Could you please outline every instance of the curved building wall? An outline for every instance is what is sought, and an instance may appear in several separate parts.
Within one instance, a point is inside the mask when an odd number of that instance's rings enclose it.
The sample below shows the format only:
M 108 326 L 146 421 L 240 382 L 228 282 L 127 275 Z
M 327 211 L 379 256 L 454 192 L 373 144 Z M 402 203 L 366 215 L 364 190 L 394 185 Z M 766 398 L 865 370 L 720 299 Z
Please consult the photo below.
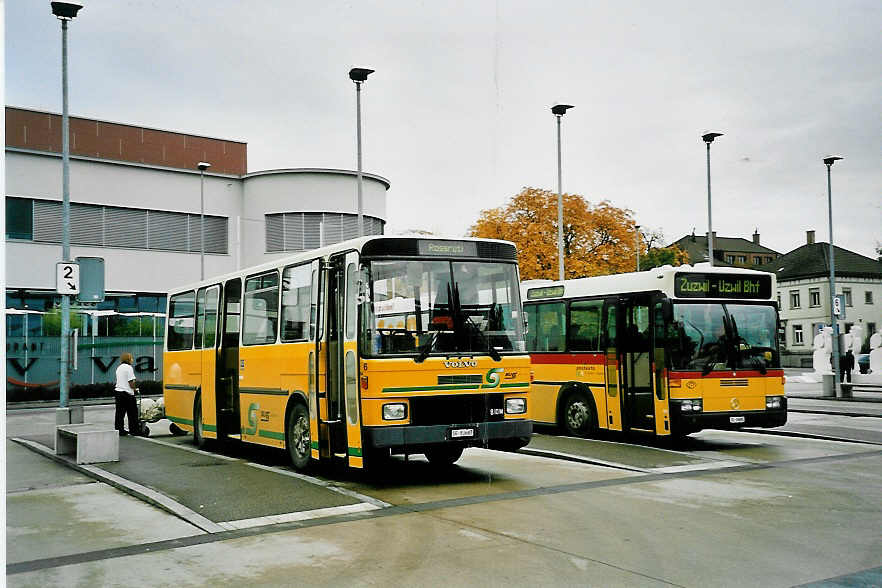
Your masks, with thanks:
M 246 175 L 243 181 L 243 217 L 241 221 L 241 257 L 243 266 L 259 264 L 291 252 L 331 244 L 357 236 L 357 173 L 347 170 L 315 169 L 288 169 L 258 172 Z M 371 174 L 363 174 L 363 214 L 366 233 L 381 234 L 386 220 L 386 193 L 390 183 L 382 177 Z

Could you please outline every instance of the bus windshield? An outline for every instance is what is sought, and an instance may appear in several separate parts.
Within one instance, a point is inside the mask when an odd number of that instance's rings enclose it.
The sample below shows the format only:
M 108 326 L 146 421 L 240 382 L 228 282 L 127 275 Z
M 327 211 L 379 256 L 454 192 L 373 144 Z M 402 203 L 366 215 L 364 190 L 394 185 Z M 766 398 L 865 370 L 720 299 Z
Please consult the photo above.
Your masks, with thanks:
M 366 266 L 369 275 L 370 295 L 362 313 L 362 351 L 367 356 L 412 355 L 419 361 L 430 355 L 445 354 L 488 354 L 495 357 L 504 352 L 524 352 L 525 348 L 516 265 L 507 263 L 481 262 L 400 260 L 396 261 L 371 261 Z
M 727 303 L 674 303 L 674 323 L 670 326 L 668 336 L 672 367 L 676 370 L 700 370 L 706 374 L 712 370 L 727 369 L 757 369 L 764 373 L 766 369 L 780 367 L 777 343 L 775 337 L 777 323 L 776 312 L 774 306 Z

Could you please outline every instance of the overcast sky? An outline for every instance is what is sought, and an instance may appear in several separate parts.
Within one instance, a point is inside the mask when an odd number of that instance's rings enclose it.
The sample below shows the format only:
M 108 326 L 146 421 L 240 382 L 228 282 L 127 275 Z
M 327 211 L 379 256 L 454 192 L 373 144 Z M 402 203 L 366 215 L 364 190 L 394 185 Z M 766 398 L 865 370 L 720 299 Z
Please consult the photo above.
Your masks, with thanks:
M 764 245 L 783 253 L 804 243 L 807 228 L 828 241 L 825 155 L 844 156 L 833 168 L 834 242 L 869 257 L 882 237 L 882 115 L 882 1 L 545 1 L 371 1 L 326 2 L 201 0 L 172 1 L 86 0 L 84 9 L 70 27 L 70 108 L 73 115 L 248 141 L 248 171 L 297 167 L 355 168 L 355 91 L 346 73 L 353 65 L 377 70 L 363 87 L 364 170 L 390 179 L 387 234 L 420 228 L 448 235 L 464 235 L 483 209 L 500 206 L 525 186 L 557 189 L 556 130 L 549 107 L 558 101 L 576 105 L 563 119 L 563 190 L 633 210 L 641 226 L 662 230 L 668 241 L 708 228 L 704 131 L 724 132 L 712 147 L 713 220 L 718 235 L 750 238 L 756 227 Z M 6 1 L 6 97 L 8 105 L 61 112 L 60 27 L 46 0 Z

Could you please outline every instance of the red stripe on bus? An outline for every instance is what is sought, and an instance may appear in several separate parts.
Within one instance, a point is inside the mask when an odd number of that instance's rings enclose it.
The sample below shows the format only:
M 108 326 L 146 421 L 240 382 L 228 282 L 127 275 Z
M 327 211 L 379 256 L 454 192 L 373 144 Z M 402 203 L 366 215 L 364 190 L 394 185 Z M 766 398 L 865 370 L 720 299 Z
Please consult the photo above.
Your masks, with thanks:
M 784 374 L 783 370 L 769 370 L 764 374 L 756 370 L 734 370 L 734 375 L 732 370 L 723 370 L 713 371 L 704 376 L 701 372 L 689 372 L 673 371 L 669 372 L 669 378 L 673 380 L 711 378 L 756 377 L 762 377 L 771 378 L 776 377 L 781 378 Z
M 540 353 L 531 353 L 531 362 L 534 364 L 588 364 L 603 365 L 605 361 L 603 353 L 587 353 L 583 354 L 561 353 L 546 354 Z

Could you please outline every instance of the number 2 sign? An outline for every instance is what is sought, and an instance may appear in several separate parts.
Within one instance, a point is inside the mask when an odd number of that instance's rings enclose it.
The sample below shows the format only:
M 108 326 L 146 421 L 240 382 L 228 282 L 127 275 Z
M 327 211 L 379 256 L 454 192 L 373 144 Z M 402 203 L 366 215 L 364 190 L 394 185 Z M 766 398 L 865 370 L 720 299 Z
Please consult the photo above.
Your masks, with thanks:
M 72 262 L 60 262 L 56 264 L 56 290 L 59 294 L 74 295 L 79 293 L 80 287 L 79 264 Z

